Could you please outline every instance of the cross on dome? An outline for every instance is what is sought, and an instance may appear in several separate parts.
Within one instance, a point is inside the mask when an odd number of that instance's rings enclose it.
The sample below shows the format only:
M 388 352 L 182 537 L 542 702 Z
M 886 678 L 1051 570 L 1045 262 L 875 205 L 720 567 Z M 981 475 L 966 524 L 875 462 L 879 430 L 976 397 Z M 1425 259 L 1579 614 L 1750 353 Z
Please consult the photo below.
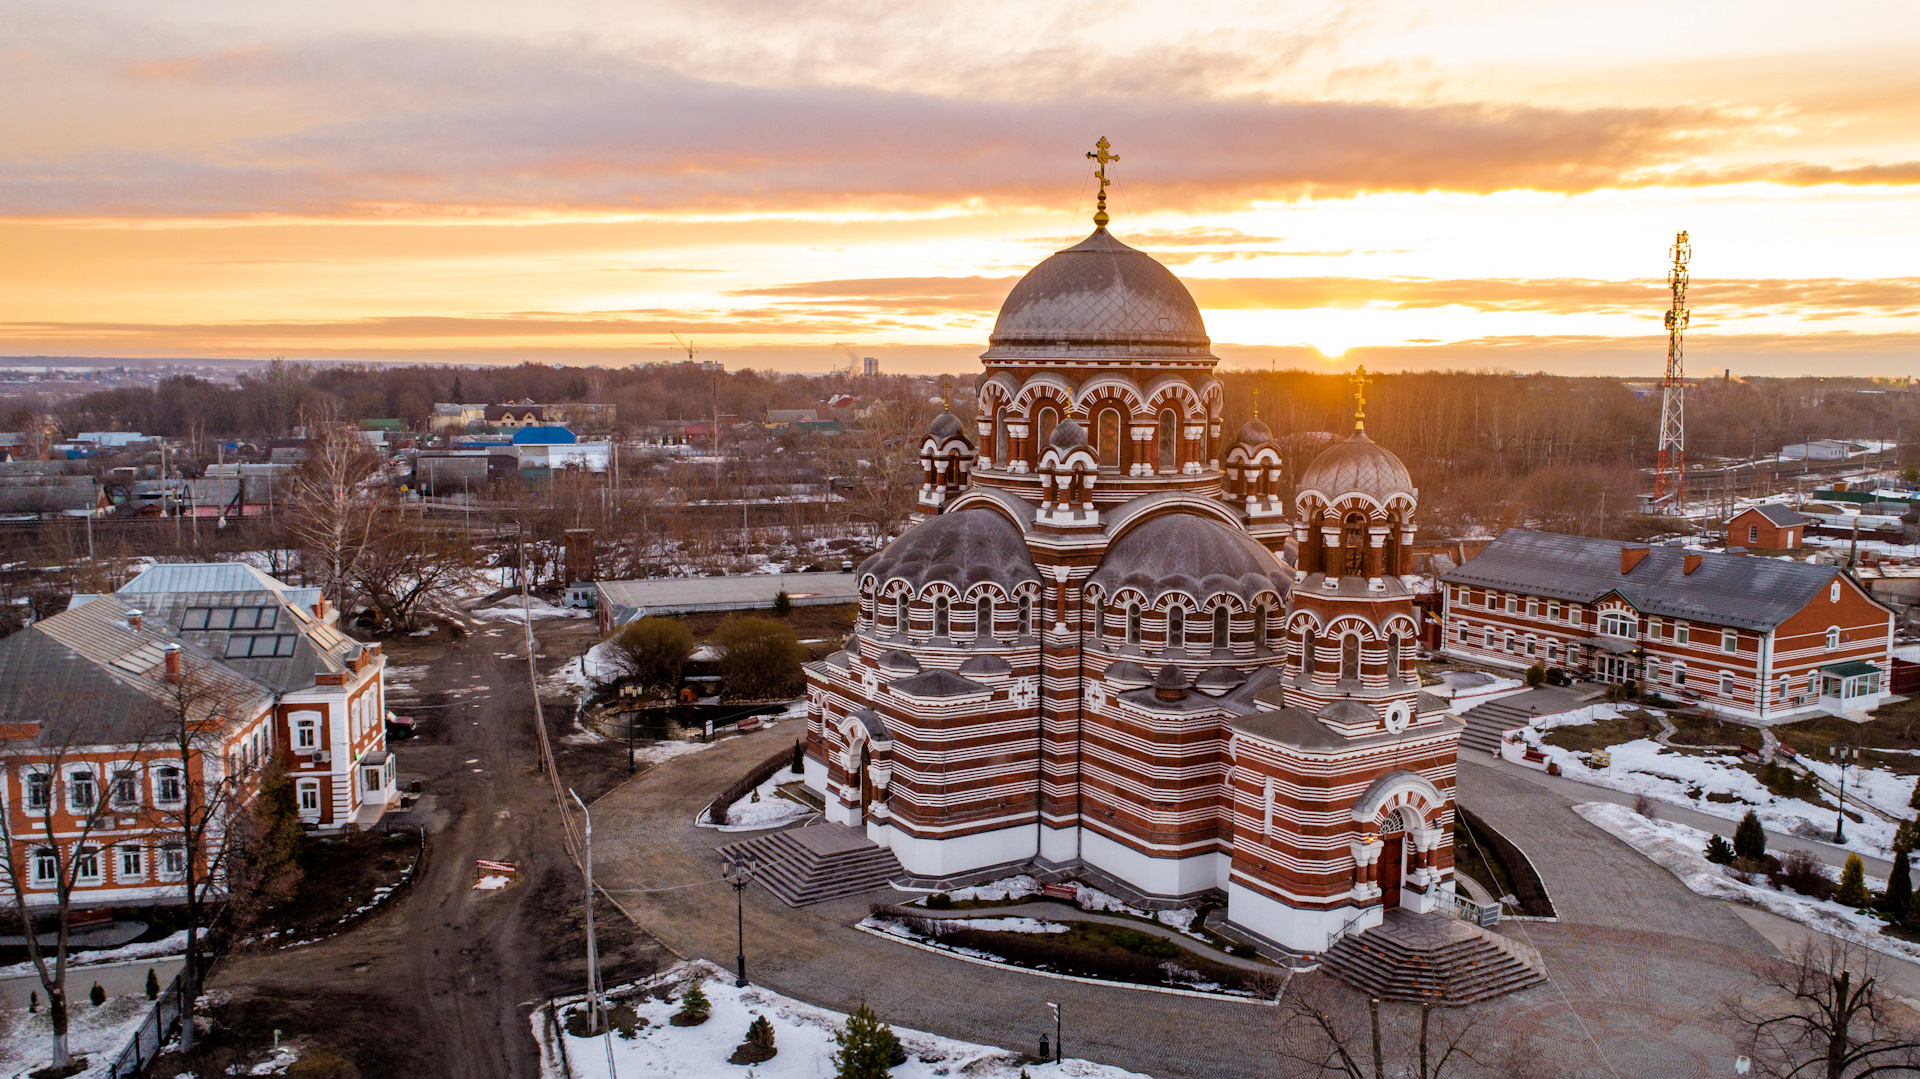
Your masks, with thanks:
M 1120 160 L 1120 156 L 1110 152 L 1111 145 L 1107 137 L 1103 136 L 1096 142 L 1096 150 L 1087 152 L 1085 156 L 1098 162 L 1096 173 L 1100 186 L 1094 223 L 1103 229 L 1110 220 L 1106 207 L 1106 190 L 1110 182 L 1106 174 L 1106 164 Z
M 1355 427 L 1356 432 L 1364 431 L 1365 406 L 1366 400 L 1364 395 L 1366 386 L 1373 380 L 1369 378 L 1363 366 L 1359 366 L 1350 378 L 1354 386 L 1354 395 L 1356 400 Z

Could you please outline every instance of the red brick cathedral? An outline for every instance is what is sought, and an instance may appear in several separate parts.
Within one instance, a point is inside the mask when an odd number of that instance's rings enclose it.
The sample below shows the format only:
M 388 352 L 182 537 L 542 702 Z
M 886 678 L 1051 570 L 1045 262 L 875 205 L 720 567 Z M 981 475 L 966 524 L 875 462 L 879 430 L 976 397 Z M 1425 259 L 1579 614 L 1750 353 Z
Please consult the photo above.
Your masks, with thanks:
M 1155 905 L 1225 893 L 1229 930 L 1296 952 L 1322 951 L 1336 934 L 1375 926 L 1388 906 L 1432 910 L 1451 889 L 1453 792 L 1459 722 L 1418 685 L 1410 571 L 1418 493 L 1401 461 L 1366 436 L 1358 407 L 1352 435 L 1319 453 L 1287 506 L 1276 438 L 1257 416 L 1222 444 L 1223 391 L 1198 306 L 1171 271 L 1108 234 L 1104 206 L 1092 236 L 1032 269 L 1006 298 L 984 356 L 973 423 L 943 412 L 923 439 L 922 519 L 861 567 L 858 628 L 844 651 L 809 666 L 807 781 L 825 796 L 829 820 L 862 828 L 919 879 L 953 882 L 1023 872 L 1076 877 Z

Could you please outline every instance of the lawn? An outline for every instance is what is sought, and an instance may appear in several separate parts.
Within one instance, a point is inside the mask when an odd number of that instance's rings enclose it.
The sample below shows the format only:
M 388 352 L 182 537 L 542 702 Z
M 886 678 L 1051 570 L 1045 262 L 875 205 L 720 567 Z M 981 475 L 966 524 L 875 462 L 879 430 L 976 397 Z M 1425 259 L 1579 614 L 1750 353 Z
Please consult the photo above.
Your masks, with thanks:
M 1875 711 L 1867 723 L 1856 723 L 1835 717 L 1825 716 L 1774 727 L 1775 735 L 1801 755 L 1816 760 L 1828 760 L 1830 746 L 1844 744 L 1865 747 L 1860 763 L 1888 769 L 1901 775 L 1920 775 L 1920 698 L 1887 706 Z M 1873 752 L 1877 750 L 1902 750 L 1908 752 Z
M 1588 752 L 1640 739 L 1655 739 L 1664 729 L 1660 722 L 1642 709 L 1623 710 L 1616 719 L 1601 719 L 1588 723 L 1554 727 L 1542 734 L 1542 744 L 1577 752 Z M 1554 717 L 1542 717 L 1548 721 Z

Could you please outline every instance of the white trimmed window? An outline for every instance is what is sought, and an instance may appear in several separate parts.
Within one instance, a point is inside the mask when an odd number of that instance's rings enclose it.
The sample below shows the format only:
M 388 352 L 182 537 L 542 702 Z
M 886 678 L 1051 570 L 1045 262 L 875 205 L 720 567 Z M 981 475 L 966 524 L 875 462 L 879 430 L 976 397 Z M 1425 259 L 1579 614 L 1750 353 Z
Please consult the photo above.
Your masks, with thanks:
M 1509 594 L 1506 598 L 1505 609 L 1507 613 L 1518 613 L 1518 595 Z
M 987 642 L 992 639 L 994 632 L 994 605 L 991 596 L 983 595 L 976 600 L 975 623 L 975 641 L 980 642 Z
M 44 810 L 49 807 L 51 799 L 52 778 L 49 773 L 42 771 L 28 772 L 25 780 L 26 804 L 29 809 Z
M 57 856 L 51 848 L 42 847 L 35 850 L 33 856 L 33 882 L 38 885 L 51 885 L 57 882 L 59 869 Z
M 1687 664 L 1683 661 L 1676 661 L 1673 666 L 1673 673 L 1672 678 L 1674 686 L 1685 686 L 1687 679 Z
M 1737 653 L 1739 649 L 1739 636 L 1737 631 L 1728 629 L 1722 631 L 1721 650 L 1729 654 Z
M 1637 636 L 1637 620 L 1630 613 L 1619 611 L 1608 611 L 1600 617 L 1600 634 L 1630 640 Z
M 74 854 L 74 872 L 76 883 L 99 883 L 101 876 L 101 862 L 99 848 L 88 846 L 77 848 Z
M 1489 610 L 1493 610 L 1497 608 L 1498 602 L 1498 598 L 1494 592 L 1490 590 L 1483 594 L 1484 607 Z
M 309 751 L 316 747 L 317 741 L 317 725 L 315 720 L 309 719 L 299 719 L 295 725 L 295 746 L 296 750 Z
M 1732 672 L 1722 671 L 1720 677 L 1720 685 L 1719 690 L 1721 696 L 1728 697 L 1733 696 L 1735 691 L 1735 679 Z
M 160 849 L 160 868 L 163 876 L 169 878 L 178 878 L 186 874 L 186 851 L 183 845 L 176 843 L 169 843 Z
M 941 595 L 935 597 L 933 619 L 933 636 L 937 638 L 945 638 L 949 636 L 950 622 L 948 597 Z
M 132 808 L 138 806 L 140 799 L 140 785 L 137 771 L 130 767 L 123 767 L 114 771 L 111 789 L 111 799 L 114 806 L 120 808 Z
M 1837 626 L 1829 627 L 1826 632 L 1825 643 L 1826 649 L 1833 650 L 1840 647 L 1841 639 L 1841 630 Z
M 119 848 L 119 862 L 118 879 L 122 882 L 138 881 L 145 877 L 145 866 L 144 851 L 140 846 L 128 844 Z
M 1129 645 L 1139 645 L 1141 637 L 1141 613 L 1139 604 L 1135 603 L 1128 606 L 1125 618 L 1125 643 Z
M 303 815 L 318 816 L 321 810 L 321 800 L 320 785 L 318 779 L 303 779 L 298 781 L 296 793 L 298 812 Z
M 163 805 L 177 804 L 184 800 L 184 793 L 181 770 L 178 766 L 168 765 L 156 769 L 156 799 Z
M 1169 609 L 1167 617 L 1167 648 L 1185 648 L 1185 608 L 1177 603 Z
M 1674 624 L 1674 639 L 1677 644 L 1685 645 L 1690 643 L 1690 628 L 1689 624 L 1682 622 Z
M 69 806 L 74 812 L 86 814 L 94 810 L 98 801 L 98 792 L 95 773 L 88 769 L 79 769 L 68 772 L 67 779 Z
M 1837 603 L 1839 600 L 1841 588 L 1840 582 L 1837 578 L 1830 584 L 1829 597 L 1830 603 Z
M 1022 636 L 1030 635 L 1032 627 L 1032 600 L 1030 595 L 1023 594 L 1019 597 L 1018 612 L 1018 633 Z
M 1538 599 L 1534 597 L 1529 597 L 1527 601 L 1527 615 L 1530 617 L 1538 617 L 1540 612 L 1540 603 Z

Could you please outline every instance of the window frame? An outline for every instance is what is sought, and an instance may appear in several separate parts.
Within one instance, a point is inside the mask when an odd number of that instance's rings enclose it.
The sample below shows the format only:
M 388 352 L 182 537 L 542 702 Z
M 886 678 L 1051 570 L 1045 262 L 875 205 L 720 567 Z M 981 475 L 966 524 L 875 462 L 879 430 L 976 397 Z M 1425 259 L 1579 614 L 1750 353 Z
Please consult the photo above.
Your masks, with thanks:
M 1739 650 L 1739 635 L 1737 630 L 1722 628 L 1721 651 L 1725 654 L 1737 654 Z
M 136 844 L 122 844 L 117 847 L 116 879 L 125 882 L 145 880 L 147 875 L 144 848 Z

